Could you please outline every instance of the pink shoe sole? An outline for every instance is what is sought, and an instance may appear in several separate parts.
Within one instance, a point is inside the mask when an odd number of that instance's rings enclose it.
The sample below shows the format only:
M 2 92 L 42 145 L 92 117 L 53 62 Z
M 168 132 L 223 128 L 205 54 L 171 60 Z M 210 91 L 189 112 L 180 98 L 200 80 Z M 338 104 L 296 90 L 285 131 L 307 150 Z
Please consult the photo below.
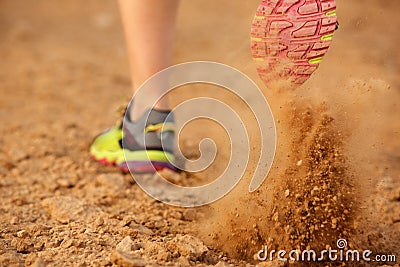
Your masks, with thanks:
M 257 64 L 257 70 L 262 80 L 268 85 L 273 81 L 286 80 L 295 85 L 301 85 L 307 80 L 318 67 L 329 47 L 335 30 L 337 26 L 336 5 L 335 0 L 263 0 L 257 10 L 255 18 L 252 24 L 251 33 L 251 45 L 252 55 Z

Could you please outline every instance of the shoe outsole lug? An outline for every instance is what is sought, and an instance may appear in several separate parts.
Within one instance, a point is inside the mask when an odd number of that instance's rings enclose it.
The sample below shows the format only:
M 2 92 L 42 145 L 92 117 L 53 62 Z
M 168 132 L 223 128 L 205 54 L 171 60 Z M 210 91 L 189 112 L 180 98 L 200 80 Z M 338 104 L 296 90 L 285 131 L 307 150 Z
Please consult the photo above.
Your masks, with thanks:
M 317 68 L 323 57 L 326 53 L 331 43 L 333 34 L 337 25 L 336 6 L 335 0 L 263 0 L 259 6 L 252 24 L 251 31 L 251 45 L 252 55 L 257 65 L 257 70 L 261 79 L 268 85 L 274 81 L 285 80 L 290 80 L 293 85 L 300 85 L 306 81 Z

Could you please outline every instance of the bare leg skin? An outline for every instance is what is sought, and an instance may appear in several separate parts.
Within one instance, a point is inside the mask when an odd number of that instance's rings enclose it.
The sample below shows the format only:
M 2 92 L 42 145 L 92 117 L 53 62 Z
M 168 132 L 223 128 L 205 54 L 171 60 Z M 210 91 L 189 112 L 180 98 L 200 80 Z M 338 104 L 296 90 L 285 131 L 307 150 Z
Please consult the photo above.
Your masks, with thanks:
M 119 0 L 119 4 L 125 33 L 129 63 L 133 89 L 133 93 L 151 76 L 161 70 L 171 65 L 172 49 L 175 25 L 175 21 L 179 0 Z M 130 113 L 132 121 L 139 118 L 148 107 L 137 101 Z M 155 109 L 164 110 L 168 110 L 170 107 L 166 96 L 155 105 Z M 154 89 L 154 93 L 158 96 L 162 94 L 166 88 L 160 87 Z

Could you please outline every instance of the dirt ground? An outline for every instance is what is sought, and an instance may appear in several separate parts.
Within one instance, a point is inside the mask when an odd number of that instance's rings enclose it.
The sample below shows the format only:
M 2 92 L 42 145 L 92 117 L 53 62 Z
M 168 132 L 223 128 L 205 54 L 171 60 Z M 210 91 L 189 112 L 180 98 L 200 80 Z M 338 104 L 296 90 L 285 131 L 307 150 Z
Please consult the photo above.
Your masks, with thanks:
M 222 100 L 248 118 L 252 155 L 245 177 L 235 190 L 221 200 L 207 207 L 186 209 L 168 206 L 149 197 L 134 183 L 130 175 L 116 172 L 113 168 L 101 166 L 89 159 L 88 148 L 94 136 L 115 123 L 115 108 L 125 103 L 130 91 L 130 81 L 123 37 L 116 2 L 95 0 L 48 1 L 1 0 L 0 5 L 0 135 L 0 266 L 287 266 L 363 266 L 399 265 L 400 258 L 400 91 L 399 2 L 386 0 L 337 0 L 340 29 L 336 34 L 332 47 L 318 70 L 308 82 L 296 90 L 286 90 L 281 84 L 266 88 L 258 78 L 250 53 L 250 24 L 259 1 L 195 0 L 181 1 L 174 55 L 174 63 L 196 60 L 210 60 L 232 65 L 254 79 L 264 92 L 272 108 L 277 125 L 278 143 L 275 161 L 270 174 L 260 189 L 254 193 L 247 192 L 251 172 L 255 167 L 260 140 L 248 110 L 234 97 L 209 86 L 184 87 L 172 93 L 171 99 L 176 104 L 195 96 L 211 96 Z M 397 261 L 361 263 L 335 262 L 311 263 L 258 262 L 254 256 L 264 245 L 271 249 L 322 249 L 335 246 L 339 238 L 346 239 L 350 249 L 369 249 L 376 255 L 397 255 Z M 196 158 L 198 141 L 205 137 L 213 137 L 219 150 L 217 160 L 210 169 L 199 174 L 169 174 L 177 184 L 191 185 L 203 183 L 223 170 L 229 154 L 221 127 L 200 122 L 184 131 L 180 140 L 186 155 Z

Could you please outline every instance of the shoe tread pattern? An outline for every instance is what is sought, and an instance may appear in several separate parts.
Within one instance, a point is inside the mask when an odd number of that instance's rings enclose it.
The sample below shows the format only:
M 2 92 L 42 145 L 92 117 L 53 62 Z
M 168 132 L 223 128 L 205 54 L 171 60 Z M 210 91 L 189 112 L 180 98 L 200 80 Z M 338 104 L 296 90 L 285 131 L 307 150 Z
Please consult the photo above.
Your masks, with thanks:
M 251 33 L 252 40 L 251 44 L 252 56 L 257 62 L 257 70 L 262 80 L 267 83 L 272 79 L 282 78 L 286 79 L 290 78 L 293 83 L 298 85 L 304 83 L 318 67 L 319 63 L 328 50 L 337 23 L 336 8 L 336 4 L 334 0 L 263 0 L 256 11 L 256 15 L 252 24 Z

